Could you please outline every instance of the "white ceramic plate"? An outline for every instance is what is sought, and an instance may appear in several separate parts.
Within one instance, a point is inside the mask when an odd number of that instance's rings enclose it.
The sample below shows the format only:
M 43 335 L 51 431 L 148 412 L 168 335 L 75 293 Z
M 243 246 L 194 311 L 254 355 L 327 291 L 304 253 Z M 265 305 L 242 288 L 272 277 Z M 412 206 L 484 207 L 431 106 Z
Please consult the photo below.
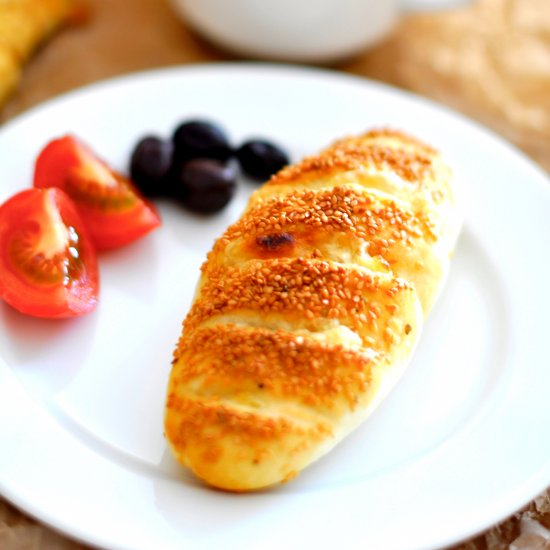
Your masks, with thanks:
M 463 191 L 465 222 L 447 287 L 428 322 L 419 349 L 400 384 L 367 423 L 327 456 L 287 485 L 255 494 L 237 496 L 207 489 L 178 467 L 167 451 L 162 432 L 163 404 L 172 351 L 190 302 L 199 266 L 216 236 L 238 216 L 252 187 L 242 182 L 238 197 L 222 214 L 204 220 L 168 204 L 160 204 L 164 227 L 140 242 L 119 251 L 100 255 L 102 286 L 99 309 L 87 317 L 65 322 L 51 322 L 24 317 L 0 304 L 0 492 L 39 519 L 78 539 L 109 548 L 287 548 L 324 547 L 401 549 L 439 547 L 472 535 L 518 509 L 550 484 L 550 361 L 548 356 L 550 260 L 550 185 L 545 176 L 516 151 L 473 123 L 429 102 L 366 80 L 319 71 L 259 65 L 224 65 L 165 70 L 122 78 L 71 93 L 34 110 L 5 126 L 0 133 L 0 202 L 30 183 L 35 155 L 49 139 L 67 132 L 77 133 L 113 165 L 123 170 L 136 139 L 151 131 L 168 137 L 178 122 L 191 117 L 207 117 L 225 126 L 234 142 L 259 134 L 286 145 L 295 160 L 324 146 L 337 137 L 382 125 L 402 128 L 437 146 L 452 164 Z

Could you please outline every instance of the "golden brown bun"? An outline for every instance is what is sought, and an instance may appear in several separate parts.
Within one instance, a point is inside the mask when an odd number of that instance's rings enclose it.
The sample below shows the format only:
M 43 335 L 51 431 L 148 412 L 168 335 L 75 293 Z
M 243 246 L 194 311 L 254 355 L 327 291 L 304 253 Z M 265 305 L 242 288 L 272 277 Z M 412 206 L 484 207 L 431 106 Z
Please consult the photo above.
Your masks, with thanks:
M 166 405 L 165 433 L 175 457 L 205 481 L 219 488 L 238 491 L 253 490 L 291 479 L 302 469 L 327 452 L 370 414 L 403 373 L 418 340 L 425 316 L 435 300 L 448 269 L 449 259 L 458 231 L 449 171 L 435 150 L 400 132 L 384 130 L 342 140 L 317 155 L 282 170 L 253 195 L 243 216 L 218 239 L 203 266 L 196 299 L 184 323 L 183 332 L 175 352 Z

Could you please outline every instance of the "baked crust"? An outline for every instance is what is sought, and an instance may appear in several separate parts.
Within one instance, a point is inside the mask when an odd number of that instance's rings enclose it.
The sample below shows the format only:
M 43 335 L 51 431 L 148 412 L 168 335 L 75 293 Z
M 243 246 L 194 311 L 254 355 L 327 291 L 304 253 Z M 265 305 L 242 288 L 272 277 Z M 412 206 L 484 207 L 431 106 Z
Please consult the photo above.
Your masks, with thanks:
M 310 463 L 322 456 L 370 414 L 400 377 L 416 346 L 424 320 L 444 281 L 458 229 L 448 168 L 434 149 L 398 131 L 380 130 L 338 141 L 318 155 L 282 170 L 253 195 L 242 217 L 217 240 L 203 265 L 196 298 L 183 325 L 182 335 L 175 350 L 166 403 L 165 434 L 175 457 L 209 484 L 233 491 L 253 490 L 289 480 Z

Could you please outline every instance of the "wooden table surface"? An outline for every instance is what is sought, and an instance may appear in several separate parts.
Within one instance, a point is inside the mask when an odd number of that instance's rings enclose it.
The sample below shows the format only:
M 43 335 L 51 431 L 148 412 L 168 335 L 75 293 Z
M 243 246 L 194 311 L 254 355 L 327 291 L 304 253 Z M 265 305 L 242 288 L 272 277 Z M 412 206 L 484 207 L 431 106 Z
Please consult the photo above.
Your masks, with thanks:
M 88 0 L 89 17 L 79 24 L 63 29 L 37 51 L 27 66 L 18 89 L 0 111 L 0 123 L 53 96 L 102 79 L 135 71 L 166 66 L 239 59 L 209 44 L 197 36 L 176 18 L 167 2 L 160 0 Z M 532 128 L 509 110 L 499 114 L 499 106 L 478 95 L 476 100 L 470 87 L 464 87 L 462 95 L 448 92 L 449 82 L 445 80 L 445 71 L 435 70 L 438 61 L 430 58 L 436 38 L 441 40 L 441 23 L 437 23 L 438 31 L 429 36 L 429 29 L 437 28 L 429 16 L 403 20 L 393 35 L 378 47 L 331 67 L 344 72 L 359 74 L 410 88 L 444 101 L 491 126 L 523 148 L 544 166 L 550 168 L 548 143 L 550 136 L 544 134 L 544 128 Z M 509 548 L 550 549 L 550 492 L 546 492 L 512 517 L 481 535 L 456 547 L 464 549 L 500 549 Z M 0 549 L 70 549 L 83 547 L 40 525 L 0 499 Z M 507 11 L 514 2 L 510 0 L 484 0 L 478 4 L 479 13 L 457 13 L 448 17 L 449 29 L 447 36 L 462 36 L 460 25 L 468 24 L 468 17 L 478 25 L 484 16 L 490 24 L 489 16 L 505 5 Z M 426 37 L 423 49 L 410 47 L 403 40 L 415 40 L 415 32 Z M 539 12 L 543 4 L 535 5 L 538 0 L 517 0 Z M 546 98 L 541 98 L 542 103 L 550 120 L 550 104 Z M 487 35 L 487 29 L 480 29 L 479 40 Z M 546 89 L 550 93 L 550 69 Z M 543 32 L 550 31 L 550 19 Z M 417 69 L 415 73 L 410 72 L 411 65 Z

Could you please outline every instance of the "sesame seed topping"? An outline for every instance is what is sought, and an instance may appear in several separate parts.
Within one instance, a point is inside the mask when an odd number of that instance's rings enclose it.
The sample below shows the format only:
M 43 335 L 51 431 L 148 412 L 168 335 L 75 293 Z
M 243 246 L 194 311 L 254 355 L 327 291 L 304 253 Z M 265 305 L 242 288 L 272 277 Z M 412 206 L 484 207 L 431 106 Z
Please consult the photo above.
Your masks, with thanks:
M 382 275 L 357 266 L 343 265 L 332 262 L 302 258 L 284 258 L 265 260 L 253 260 L 230 272 L 223 266 L 215 266 L 208 270 L 208 276 L 184 324 L 184 330 L 191 332 L 208 319 L 234 311 L 254 311 L 272 315 L 279 314 L 294 322 L 297 327 L 314 327 L 331 320 L 338 320 L 362 336 L 372 336 L 374 321 L 384 313 L 385 318 L 390 316 L 384 306 L 395 304 L 410 304 L 416 300 L 416 294 L 412 287 L 400 279 L 387 275 Z
M 423 149 L 416 150 L 412 149 L 396 148 L 367 141 L 344 140 L 336 143 L 331 147 L 317 155 L 307 157 L 297 164 L 287 166 L 271 178 L 267 185 L 277 185 L 290 183 L 296 179 L 317 177 L 321 175 L 329 175 L 335 172 L 360 170 L 366 166 L 372 166 L 380 170 L 385 170 L 393 172 L 407 182 L 418 186 L 422 185 L 432 169 L 432 155 Z
M 253 412 L 228 406 L 217 399 L 197 399 L 181 396 L 173 392 L 168 395 L 167 402 L 167 410 L 173 413 L 167 420 L 165 425 L 166 433 L 172 444 L 182 450 L 193 440 L 206 444 L 206 450 L 212 446 L 212 442 L 208 441 L 208 432 L 214 432 L 216 438 L 227 436 L 239 439 L 241 443 L 256 447 L 263 441 L 277 439 L 282 434 L 287 434 L 291 432 L 303 435 L 316 433 L 325 435 L 329 434 L 329 429 L 321 424 L 306 428 L 284 417 L 276 417 L 263 415 L 259 412 Z
M 347 233 L 354 228 L 358 238 L 369 240 L 372 235 L 381 233 L 392 235 L 401 240 L 423 237 L 432 238 L 431 233 L 422 219 L 402 203 L 354 188 L 339 186 L 332 189 L 318 191 L 302 190 L 280 197 L 275 196 L 260 202 L 248 211 L 237 223 L 230 227 L 219 241 L 219 245 L 227 244 L 240 237 L 245 237 L 251 234 L 260 236 L 267 239 L 273 235 L 275 227 L 279 226 L 286 234 L 292 234 L 294 228 L 311 226 L 319 224 L 324 232 L 342 231 Z
M 345 400 L 352 410 L 357 402 L 356 393 L 365 390 L 371 378 L 372 352 L 368 354 L 358 349 L 350 349 L 340 344 L 328 344 L 311 337 L 303 338 L 282 330 L 272 330 L 255 327 L 246 327 L 229 324 L 219 324 L 201 329 L 194 336 L 181 338 L 174 358 L 185 361 L 185 369 L 178 374 L 178 383 L 186 384 L 199 377 L 210 390 L 217 385 L 225 389 L 234 388 L 236 392 L 249 391 L 253 393 L 259 386 L 271 395 L 288 398 L 295 398 L 307 405 L 324 407 L 330 410 L 340 400 Z

